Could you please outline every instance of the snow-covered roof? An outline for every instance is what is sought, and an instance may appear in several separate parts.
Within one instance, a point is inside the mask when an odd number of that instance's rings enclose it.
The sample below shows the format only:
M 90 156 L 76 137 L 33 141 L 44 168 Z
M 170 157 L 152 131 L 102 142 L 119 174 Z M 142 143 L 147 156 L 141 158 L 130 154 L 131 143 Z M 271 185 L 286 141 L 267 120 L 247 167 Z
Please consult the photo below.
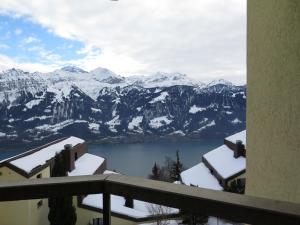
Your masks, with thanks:
M 111 210 L 112 212 L 128 216 L 136 219 L 148 217 L 153 215 L 149 209 L 150 205 L 154 205 L 153 204 L 142 201 L 136 200 L 134 200 L 134 208 L 130 208 L 125 206 L 125 198 L 120 196 L 112 195 L 111 196 Z M 96 208 L 101 209 L 103 209 L 102 194 L 92 194 L 84 198 L 82 204 Z M 180 212 L 179 211 L 179 209 L 169 208 L 168 213 L 172 214 Z
M 119 173 L 109 170 L 105 170 L 103 173 L 104 175 L 109 174 L 114 174 L 119 175 Z
M 246 148 L 246 130 L 244 130 L 240 132 L 232 135 L 228 137 L 224 138 L 227 140 L 233 143 L 236 143 L 237 139 L 238 140 L 242 141 Z
M 234 152 L 225 145 L 223 145 L 209 152 L 204 155 L 203 156 L 214 169 L 225 179 L 230 177 L 246 169 L 246 161 L 245 157 L 241 156 L 237 158 L 234 158 Z
M 86 153 L 83 155 L 75 161 L 75 169 L 68 173 L 69 176 L 92 175 L 95 173 L 95 172 L 101 165 L 105 160 L 104 158 L 94 155 L 87 153 Z
M 57 143 L 51 145 L 25 156 L 9 162 L 11 164 L 29 173 L 35 168 L 39 166 L 43 165 L 49 160 L 54 157 L 56 153 L 60 153 L 64 148 L 65 145 L 68 144 L 75 146 L 78 144 L 84 143 L 84 139 L 83 141 L 82 139 L 75 137 L 72 136 L 68 138 Z
M 187 185 L 192 185 L 204 188 L 216 190 L 223 190 L 222 186 L 221 186 L 216 178 L 212 175 L 207 167 L 202 162 L 184 171 L 180 174 L 181 176 L 182 182 Z

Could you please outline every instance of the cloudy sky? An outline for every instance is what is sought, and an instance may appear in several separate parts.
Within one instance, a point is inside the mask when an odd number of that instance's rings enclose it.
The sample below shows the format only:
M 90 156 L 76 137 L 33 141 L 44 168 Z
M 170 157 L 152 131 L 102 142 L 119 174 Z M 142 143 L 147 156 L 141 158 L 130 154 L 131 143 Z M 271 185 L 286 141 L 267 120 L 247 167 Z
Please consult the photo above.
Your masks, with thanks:
M 0 70 L 16 67 L 29 71 L 36 71 L 47 72 L 68 65 L 75 65 L 87 70 L 91 70 L 97 67 L 104 67 L 124 76 L 140 74 L 150 74 L 158 71 L 167 72 L 179 72 L 184 73 L 193 78 L 207 82 L 216 79 L 223 78 L 239 84 L 246 83 L 246 0 L 121 0 L 117 1 L 103 0 L 50 0 L 46 1 L 40 0 L 0 0 Z

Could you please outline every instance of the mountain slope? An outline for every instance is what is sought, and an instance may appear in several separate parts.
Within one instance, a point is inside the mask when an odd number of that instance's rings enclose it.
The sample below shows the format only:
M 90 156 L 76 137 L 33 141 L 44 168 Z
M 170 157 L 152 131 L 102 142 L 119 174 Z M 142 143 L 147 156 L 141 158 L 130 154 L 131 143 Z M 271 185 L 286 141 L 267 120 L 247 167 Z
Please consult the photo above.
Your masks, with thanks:
M 209 138 L 222 137 L 240 130 L 245 129 L 246 91 L 246 86 L 237 86 L 225 81 L 216 81 L 208 85 L 188 79 L 185 75 L 177 73 L 173 74 L 160 73 L 150 76 L 138 76 L 126 78 L 115 74 L 107 69 L 101 68 L 88 72 L 76 67 L 66 67 L 51 73 L 29 73 L 19 70 L 13 69 L 0 73 L 0 143 L 42 142 L 71 134 L 91 140 L 120 139 L 130 141 L 162 137 L 191 138 Z

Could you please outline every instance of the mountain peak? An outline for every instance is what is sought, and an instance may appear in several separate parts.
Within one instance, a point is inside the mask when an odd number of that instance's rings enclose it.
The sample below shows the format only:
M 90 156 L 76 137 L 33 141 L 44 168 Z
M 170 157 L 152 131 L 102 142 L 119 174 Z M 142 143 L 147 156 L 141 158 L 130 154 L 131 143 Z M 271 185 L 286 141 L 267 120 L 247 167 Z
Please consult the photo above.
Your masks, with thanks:
M 29 72 L 26 72 L 20 69 L 13 68 L 3 71 L 2 72 L 3 75 L 7 75 L 13 77 L 23 76 L 24 75 L 29 74 Z
M 60 70 L 67 72 L 76 73 L 86 73 L 88 72 L 78 67 L 74 66 L 64 66 L 66 67 L 62 67 Z
M 224 79 L 216 79 L 218 80 L 214 80 L 207 85 L 210 86 L 214 86 L 219 84 L 224 85 L 232 86 L 233 84 L 230 82 Z

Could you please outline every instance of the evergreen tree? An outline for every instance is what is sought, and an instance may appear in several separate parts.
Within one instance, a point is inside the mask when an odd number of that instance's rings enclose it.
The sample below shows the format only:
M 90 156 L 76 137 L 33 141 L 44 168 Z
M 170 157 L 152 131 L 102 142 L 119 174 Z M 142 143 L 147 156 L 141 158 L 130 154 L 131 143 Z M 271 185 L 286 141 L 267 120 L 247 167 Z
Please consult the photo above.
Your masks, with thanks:
M 177 151 L 176 154 L 176 161 L 174 161 L 170 172 L 170 176 L 173 181 L 177 181 L 180 180 L 180 174 L 183 170 L 183 165 L 180 160 L 179 153 L 179 151 Z
M 75 225 L 76 223 L 77 218 L 75 208 L 73 205 L 72 196 L 65 196 L 63 197 L 57 197 L 49 198 L 48 201 L 49 210 L 48 219 L 51 225 Z M 52 169 L 52 177 L 58 177 L 65 176 L 67 175 L 67 171 L 66 164 L 64 158 L 62 154 L 56 154 L 54 161 L 54 165 Z
M 152 174 L 149 175 L 149 178 L 155 180 L 160 180 L 160 169 L 158 165 L 157 166 L 156 161 L 152 169 Z
M 239 178 L 241 179 L 237 179 L 231 182 L 229 186 L 226 191 L 234 193 L 243 194 L 245 193 L 245 178 Z

